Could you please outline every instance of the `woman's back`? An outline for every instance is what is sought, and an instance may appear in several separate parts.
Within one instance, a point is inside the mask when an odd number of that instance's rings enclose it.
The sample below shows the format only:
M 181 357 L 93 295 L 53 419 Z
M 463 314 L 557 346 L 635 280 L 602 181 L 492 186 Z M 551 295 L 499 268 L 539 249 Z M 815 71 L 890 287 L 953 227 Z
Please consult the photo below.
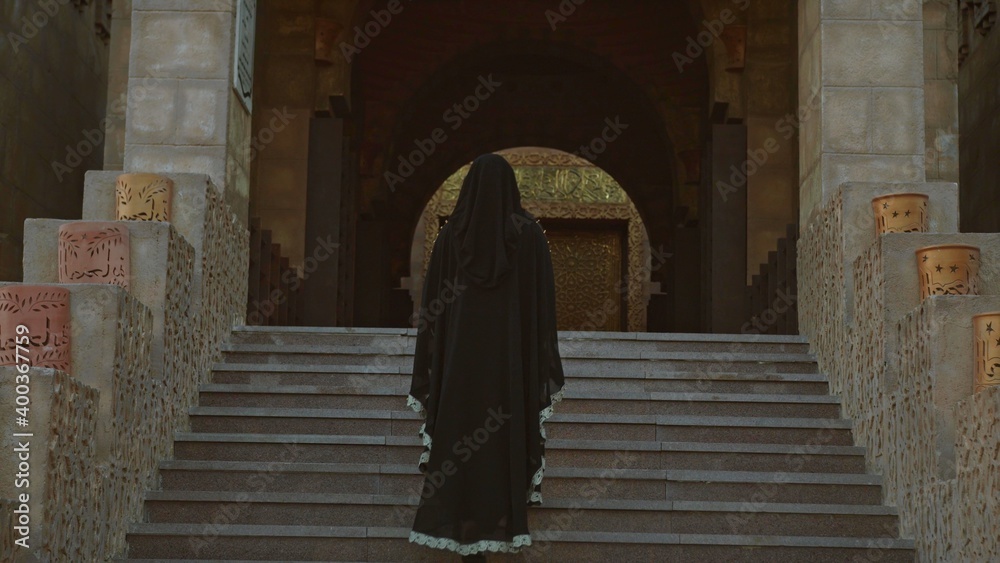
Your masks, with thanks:
M 544 437 L 541 425 L 560 396 L 563 374 L 556 344 L 554 289 L 550 255 L 544 233 L 533 217 L 521 208 L 511 169 L 501 158 L 491 154 L 474 162 L 453 216 L 437 237 L 425 283 L 418 336 L 410 403 L 427 420 L 421 434 L 426 448 L 420 464 L 426 479 L 411 541 L 464 554 L 487 551 L 512 551 L 531 542 L 527 526 L 526 506 L 541 502 L 540 487 L 544 470 Z

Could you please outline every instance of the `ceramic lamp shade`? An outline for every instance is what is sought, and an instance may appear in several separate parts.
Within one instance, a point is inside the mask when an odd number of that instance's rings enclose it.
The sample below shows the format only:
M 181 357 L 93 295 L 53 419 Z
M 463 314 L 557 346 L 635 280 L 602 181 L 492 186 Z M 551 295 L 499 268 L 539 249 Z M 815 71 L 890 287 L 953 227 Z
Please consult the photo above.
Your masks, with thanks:
M 67 289 L 49 286 L 12 285 L 0 287 L 0 365 L 17 366 L 27 363 L 32 367 L 52 368 L 68 372 L 71 364 L 70 293 Z
M 968 245 L 937 245 L 916 250 L 917 265 L 920 279 L 921 300 L 933 295 L 979 295 L 980 277 L 980 248 Z
M 1000 311 L 973 316 L 974 360 L 975 364 L 974 373 L 974 392 L 980 392 L 990 387 L 1000 385 Z
M 62 225 L 59 230 L 59 283 L 92 283 L 113 284 L 128 289 L 131 271 L 130 262 L 130 246 L 129 231 L 123 223 L 100 222 L 73 222 Z
M 872 201 L 873 210 L 875 215 L 876 234 L 892 233 L 929 232 L 928 196 L 924 194 L 906 193 L 888 195 L 875 198 Z
M 116 218 L 120 221 L 169 221 L 173 189 L 173 182 L 168 178 L 154 174 L 123 174 L 117 177 L 116 190 Z

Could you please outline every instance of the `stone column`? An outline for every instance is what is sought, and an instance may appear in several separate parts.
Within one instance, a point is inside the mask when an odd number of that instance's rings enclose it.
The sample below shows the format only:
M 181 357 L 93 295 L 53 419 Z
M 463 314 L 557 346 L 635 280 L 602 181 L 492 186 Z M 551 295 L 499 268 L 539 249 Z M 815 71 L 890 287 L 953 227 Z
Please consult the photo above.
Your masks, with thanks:
M 924 159 L 925 143 L 923 9 L 919 0 L 799 0 L 800 76 L 799 85 L 800 159 L 800 219 L 804 229 L 814 211 L 831 198 L 843 182 L 922 182 L 926 180 Z
M 233 87 L 237 7 L 247 0 L 134 0 L 132 6 L 124 164 L 127 172 L 186 173 L 206 173 L 224 193 L 226 201 L 246 224 L 249 187 L 247 168 L 249 156 L 250 113 L 243 105 Z
M 958 44 L 959 7 L 957 2 L 949 0 L 926 0 L 923 5 L 924 22 L 925 68 L 926 155 L 927 179 L 955 182 L 959 179 Z

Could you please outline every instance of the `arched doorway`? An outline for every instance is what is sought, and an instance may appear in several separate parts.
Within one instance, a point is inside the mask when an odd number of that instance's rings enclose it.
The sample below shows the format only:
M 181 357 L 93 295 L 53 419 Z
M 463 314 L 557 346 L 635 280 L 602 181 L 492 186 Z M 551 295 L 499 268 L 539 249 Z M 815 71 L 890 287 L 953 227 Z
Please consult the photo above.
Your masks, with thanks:
M 521 147 L 499 151 L 514 167 L 524 207 L 539 219 L 545 229 L 552 254 L 556 282 L 557 316 L 560 330 L 643 331 L 647 330 L 647 307 L 651 291 L 650 273 L 662 265 L 651 263 L 648 233 L 639 212 L 621 186 L 611 175 L 584 158 L 557 150 L 537 147 Z M 415 314 L 419 309 L 423 277 L 437 233 L 452 212 L 469 166 L 464 165 L 444 182 L 425 207 L 414 233 L 411 251 L 411 271 L 416 274 L 403 283 L 409 287 Z

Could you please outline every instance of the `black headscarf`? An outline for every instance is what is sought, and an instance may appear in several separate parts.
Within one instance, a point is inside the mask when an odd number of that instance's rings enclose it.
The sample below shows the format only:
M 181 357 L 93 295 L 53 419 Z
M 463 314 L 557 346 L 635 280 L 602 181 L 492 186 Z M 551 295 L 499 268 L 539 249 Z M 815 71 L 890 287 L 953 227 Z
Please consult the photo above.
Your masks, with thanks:
M 488 288 L 496 286 L 512 268 L 518 245 L 518 237 L 526 219 L 533 222 L 535 218 L 523 209 L 514 171 L 505 158 L 495 154 L 488 154 L 478 157 L 472 164 L 463 184 L 453 213 L 449 221 L 453 226 L 459 265 L 475 285 Z

